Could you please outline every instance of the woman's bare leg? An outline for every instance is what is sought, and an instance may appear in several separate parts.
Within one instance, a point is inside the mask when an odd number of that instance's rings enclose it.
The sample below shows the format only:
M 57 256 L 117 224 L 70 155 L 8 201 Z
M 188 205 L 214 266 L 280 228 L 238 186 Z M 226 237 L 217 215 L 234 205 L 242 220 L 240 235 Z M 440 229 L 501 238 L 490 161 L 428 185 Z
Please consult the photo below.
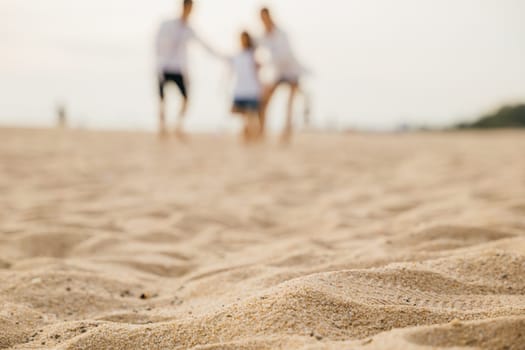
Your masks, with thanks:
M 271 101 L 272 98 L 278 86 L 277 82 L 269 87 L 267 87 L 263 93 L 262 101 L 260 110 L 259 114 L 261 134 L 262 135 L 265 133 L 267 117 L 267 110 Z
M 298 94 L 302 95 L 304 107 L 303 115 L 304 119 L 304 122 L 305 126 L 310 126 L 311 120 L 310 121 L 311 111 L 311 100 L 309 95 L 307 91 L 300 87 L 298 91 Z
M 282 136 L 282 141 L 287 143 L 288 141 L 289 143 L 292 133 L 293 125 L 292 127 L 293 117 L 293 108 L 295 100 L 295 98 L 299 89 L 299 85 L 297 84 L 293 84 L 291 85 L 290 86 L 290 91 L 287 108 L 287 111 L 285 127 Z

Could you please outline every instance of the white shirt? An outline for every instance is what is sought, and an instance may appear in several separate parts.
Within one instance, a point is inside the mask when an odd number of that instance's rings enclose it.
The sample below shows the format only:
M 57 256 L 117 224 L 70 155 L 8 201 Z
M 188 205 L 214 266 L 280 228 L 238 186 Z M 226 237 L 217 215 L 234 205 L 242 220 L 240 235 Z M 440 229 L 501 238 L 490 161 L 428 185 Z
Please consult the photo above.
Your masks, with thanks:
M 255 52 L 252 50 L 243 50 L 242 52 L 231 58 L 231 65 L 235 76 L 234 95 L 235 99 L 259 99 L 261 94 L 261 85 L 258 74 L 257 63 L 255 57 Z
M 162 22 L 156 40 L 157 64 L 157 69 L 159 73 L 165 72 L 174 73 L 178 73 L 186 75 L 188 71 L 188 44 L 193 40 L 199 42 L 204 48 L 213 53 L 213 50 L 199 38 L 189 24 L 179 19 L 175 19 Z
M 296 58 L 293 51 L 288 37 L 284 31 L 275 26 L 271 33 L 266 33 L 263 37 L 259 39 L 259 45 L 268 51 L 271 57 L 271 62 L 274 67 L 279 78 L 282 77 L 298 77 L 304 73 L 305 73 L 305 69 Z

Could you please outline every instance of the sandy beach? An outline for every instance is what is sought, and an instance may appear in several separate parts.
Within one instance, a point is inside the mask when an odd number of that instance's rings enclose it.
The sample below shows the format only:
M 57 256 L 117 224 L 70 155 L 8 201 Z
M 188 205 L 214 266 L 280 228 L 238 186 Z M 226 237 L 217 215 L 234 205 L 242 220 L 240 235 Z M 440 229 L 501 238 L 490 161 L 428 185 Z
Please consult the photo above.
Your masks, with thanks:
M 525 133 L 514 131 L 461 133 L 300 135 L 288 149 L 270 143 L 263 147 L 242 148 L 233 136 L 196 136 L 190 143 L 160 142 L 151 134 L 45 130 L 0 129 L 0 349 L 202 349 L 387 349 L 418 350 L 441 349 L 525 350 Z

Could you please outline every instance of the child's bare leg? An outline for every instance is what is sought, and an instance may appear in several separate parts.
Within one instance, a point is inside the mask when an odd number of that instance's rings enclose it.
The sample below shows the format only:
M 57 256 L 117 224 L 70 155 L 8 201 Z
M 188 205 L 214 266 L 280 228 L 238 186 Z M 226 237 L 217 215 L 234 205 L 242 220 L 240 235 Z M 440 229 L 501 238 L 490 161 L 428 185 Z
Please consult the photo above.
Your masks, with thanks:
M 251 138 L 251 133 L 249 121 L 249 117 L 247 114 L 243 113 L 242 115 L 242 119 L 244 123 L 241 136 L 244 143 L 249 143 Z
M 248 117 L 249 119 L 251 134 L 252 139 L 255 141 L 260 140 L 262 133 L 261 121 L 259 118 L 259 113 L 257 112 L 251 112 Z

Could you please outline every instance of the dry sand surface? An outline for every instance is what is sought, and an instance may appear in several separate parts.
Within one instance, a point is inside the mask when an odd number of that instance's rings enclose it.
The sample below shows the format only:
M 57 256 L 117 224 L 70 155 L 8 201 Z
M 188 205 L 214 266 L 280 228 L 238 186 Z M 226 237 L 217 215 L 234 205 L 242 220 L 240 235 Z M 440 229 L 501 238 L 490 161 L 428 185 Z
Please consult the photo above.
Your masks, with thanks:
M 244 149 L 229 137 L 197 136 L 189 145 L 157 141 L 152 134 L 69 132 L 3 129 L 0 134 L 0 348 L 19 349 L 397 349 L 525 349 L 525 132 L 382 135 L 302 135 L 286 150 L 273 145 Z

